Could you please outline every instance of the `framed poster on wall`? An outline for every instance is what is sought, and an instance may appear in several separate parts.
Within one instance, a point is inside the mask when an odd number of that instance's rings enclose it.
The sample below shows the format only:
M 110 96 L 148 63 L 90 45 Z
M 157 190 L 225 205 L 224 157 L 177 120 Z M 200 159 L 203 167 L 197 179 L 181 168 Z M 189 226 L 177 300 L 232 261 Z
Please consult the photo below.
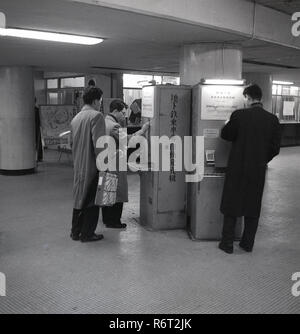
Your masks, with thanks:
M 61 142 L 59 135 L 64 132 L 70 130 L 70 125 L 73 118 L 77 112 L 76 106 L 72 105 L 41 105 L 39 110 L 40 114 L 41 130 L 43 140 L 46 147 L 52 149 L 56 149 Z

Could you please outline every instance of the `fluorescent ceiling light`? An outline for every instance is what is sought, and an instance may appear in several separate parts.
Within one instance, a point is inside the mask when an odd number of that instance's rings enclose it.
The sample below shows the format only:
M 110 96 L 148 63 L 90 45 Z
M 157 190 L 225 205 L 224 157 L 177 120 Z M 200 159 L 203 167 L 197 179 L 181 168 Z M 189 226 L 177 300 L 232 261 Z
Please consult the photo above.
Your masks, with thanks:
M 74 35 L 58 33 L 38 31 L 21 29 L 6 28 L 0 28 L 0 36 L 5 36 L 23 38 L 34 39 L 48 41 L 77 44 L 86 45 L 96 45 L 104 41 L 100 38 L 89 37 Z
M 200 82 L 203 84 L 212 85 L 244 85 L 244 80 L 238 80 L 220 79 L 204 79 Z
M 279 81 L 274 80 L 273 83 L 273 84 L 284 85 L 294 85 L 294 82 Z

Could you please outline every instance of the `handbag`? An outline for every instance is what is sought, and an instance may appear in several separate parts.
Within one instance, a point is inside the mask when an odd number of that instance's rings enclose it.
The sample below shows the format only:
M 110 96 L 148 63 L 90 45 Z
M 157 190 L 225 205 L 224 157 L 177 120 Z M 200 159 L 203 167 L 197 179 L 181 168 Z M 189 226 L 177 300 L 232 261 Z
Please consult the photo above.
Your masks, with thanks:
M 95 199 L 95 205 L 102 207 L 103 206 L 112 206 L 116 203 L 116 199 L 118 182 L 118 175 L 110 172 L 99 172 L 99 176 L 96 194 Z

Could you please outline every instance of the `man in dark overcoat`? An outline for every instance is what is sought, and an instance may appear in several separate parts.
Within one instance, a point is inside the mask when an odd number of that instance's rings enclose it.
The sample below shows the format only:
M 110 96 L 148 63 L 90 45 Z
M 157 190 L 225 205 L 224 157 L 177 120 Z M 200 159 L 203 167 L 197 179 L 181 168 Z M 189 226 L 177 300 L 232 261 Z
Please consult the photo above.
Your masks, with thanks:
M 247 252 L 251 252 L 253 248 L 261 210 L 261 205 L 265 181 L 265 177 L 267 165 L 273 158 L 279 154 L 281 137 L 280 125 L 277 117 L 264 109 L 261 102 L 262 96 L 262 91 L 258 85 L 251 85 L 246 88 L 243 93 L 246 100 L 247 108 L 235 111 L 231 116 L 230 120 L 223 128 L 221 132 L 221 137 L 225 140 L 232 142 L 232 146 L 228 162 L 221 205 L 221 211 L 224 215 L 224 222 L 221 243 L 220 241 L 219 248 L 229 254 L 233 253 L 233 243 L 235 235 L 235 228 L 237 217 L 244 217 L 244 231 L 239 246 Z

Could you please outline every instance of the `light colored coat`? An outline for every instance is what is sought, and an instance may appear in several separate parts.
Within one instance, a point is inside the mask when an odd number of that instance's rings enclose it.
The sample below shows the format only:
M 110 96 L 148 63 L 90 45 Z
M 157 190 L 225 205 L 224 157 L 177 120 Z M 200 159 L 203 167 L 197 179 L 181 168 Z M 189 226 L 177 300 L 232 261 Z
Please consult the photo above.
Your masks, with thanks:
M 74 180 L 73 189 L 74 209 L 81 209 L 95 205 L 94 204 L 94 196 L 91 196 L 91 191 L 93 194 L 95 186 L 97 187 L 98 173 L 96 165 L 96 157 L 101 151 L 100 149 L 96 149 L 96 143 L 99 137 L 106 135 L 105 122 L 103 115 L 89 106 L 85 105 L 79 113 L 74 118 L 71 123 L 71 141 L 74 165 Z
M 123 172 L 117 171 L 118 179 L 117 196 L 116 201 L 117 203 L 124 202 L 128 202 L 128 187 L 127 176 L 127 172 Z M 114 138 L 116 143 L 117 150 L 118 150 L 119 136 L 119 129 L 121 129 L 121 126 L 113 116 L 109 114 L 110 115 L 107 115 L 105 119 L 106 127 L 106 134 Z M 117 163 L 118 161 L 118 157 L 119 155 L 117 153 Z

